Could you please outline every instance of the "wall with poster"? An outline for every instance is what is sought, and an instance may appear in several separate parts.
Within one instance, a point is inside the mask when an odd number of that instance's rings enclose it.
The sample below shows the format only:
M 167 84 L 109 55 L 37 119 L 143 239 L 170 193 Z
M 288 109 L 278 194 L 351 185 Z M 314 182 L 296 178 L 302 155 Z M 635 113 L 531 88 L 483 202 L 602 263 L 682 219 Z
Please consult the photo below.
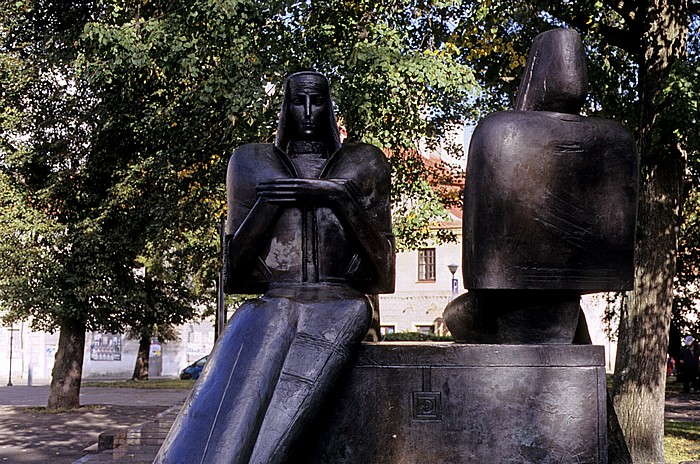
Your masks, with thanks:
M 31 330 L 29 322 L 24 322 L 9 326 L 0 326 L 0 385 L 7 384 L 11 374 L 13 385 L 40 385 L 49 383 L 59 338 L 58 332 L 52 333 Z M 91 332 L 86 333 L 85 352 L 83 366 L 83 379 L 112 378 L 131 379 L 138 350 L 138 340 L 130 340 L 125 335 Z M 157 368 L 152 375 L 169 376 L 177 376 L 184 367 L 210 352 L 214 343 L 214 332 L 213 321 L 211 318 L 198 323 L 185 324 L 179 327 L 179 340 L 151 345 L 151 360 Z M 10 341 L 12 337 L 12 371 L 10 374 Z
M 122 336 L 119 334 L 115 334 L 93 333 L 90 346 L 90 360 L 95 361 L 121 361 L 121 344 Z

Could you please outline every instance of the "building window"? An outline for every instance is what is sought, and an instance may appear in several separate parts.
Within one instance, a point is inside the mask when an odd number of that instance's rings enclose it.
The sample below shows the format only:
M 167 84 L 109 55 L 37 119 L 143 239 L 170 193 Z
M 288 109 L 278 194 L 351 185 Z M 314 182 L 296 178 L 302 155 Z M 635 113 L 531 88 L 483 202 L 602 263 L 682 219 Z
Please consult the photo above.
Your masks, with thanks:
M 395 333 L 395 326 L 393 325 L 384 325 L 380 326 L 380 332 L 381 336 L 384 336 L 388 334 L 392 334 Z
M 428 281 L 435 282 L 435 248 L 422 248 L 418 250 L 418 281 Z
M 429 335 L 434 334 L 434 325 L 416 325 L 416 331 L 421 334 L 425 335 Z

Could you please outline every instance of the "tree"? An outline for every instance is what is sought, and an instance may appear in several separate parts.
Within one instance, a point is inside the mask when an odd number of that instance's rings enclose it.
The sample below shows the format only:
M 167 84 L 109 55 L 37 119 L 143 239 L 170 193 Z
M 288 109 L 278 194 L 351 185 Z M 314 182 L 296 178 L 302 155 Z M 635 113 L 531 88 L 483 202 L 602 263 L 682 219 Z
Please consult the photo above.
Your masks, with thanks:
M 685 201 L 683 205 L 682 222 L 679 233 L 680 237 L 676 271 L 675 293 L 669 345 L 669 354 L 677 359 L 682 335 L 700 333 L 697 309 L 695 304 L 697 291 L 700 281 L 700 274 L 698 266 L 700 262 L 700 193 L 698 189 L 700 182 L 698 166 L 700 159 L 697 155 L 700 150 L 700 134 L 696 131 L 690 131 L 686 136 L 683 145 L 686 149 L 688 162 Z M 673 117 L 682 121 L 689 121 L 692 126 L 697 126 L 700 109 L 698 105 L 700 98 L 700 72 L 696 66 L 689 65 L 680 67 L 675 72 L 675 79 L 666 91 L 673 98 L 679 99 L 682 104 Z M 689 45 L 689 63 L 697 62 L 698 40 L 696 33 Z M 695 43 L 691 42 L 694 37 Z
M 0 284 L 0 299 L 7 310 L 6 319 L 32 318 L 33 327 L 51 331 L 61 329 L 48 404 L 49 409 L 78 407 L 86 330 L 122 331 L 126 324 L 134 320 L 133 312 L 129 312 L 143 286 L 134 270 L 141 255 L 149 254 L 149 246 L 161 242 L 161 222 L 167 218 L 168 205 L 158 199 L 170 177 L 158 175 L 169 166 L 155 163 L 147 155 L 149 147 L 134 128 L 131 119 L 147 109 L 133 105 L 121 113 L 108 113 L 101 96 L 81 73 L 78 63 L 83 26 L 104 12 L 93 3 L 3 2 L 2 64 L 10 71 L 2 76 L 3 127 L 0 164 L 4 181 L 15 197 L 7 212 L 18 228 L 2 227 L 2 239 L 26 244 L 25 251 L 3 248 L 4 275 Z M 48 236 L 37 234 L 32 219 L 39 217 L 52 233 Z M 23 255 L 36 258 L 23 261 Z
M 59 326 L 61 330 L 49 401 L 50 408 L 72 407 L 78 404 L 79 386 L 86 327 L 113 326 L 118 322 L 109 321 L 111 306 L 119 301 L 122 276 L 118 267 L 122 257 L 116 246 L 108 251 L 114 264 L 95 258 L 91 250 L 104 247 L 101 231 L 104 222 L 94 215 L 95 198 L 99 189 L 87 182 L 90 174 L 83 171 L 86 142 L 89 138 L 89 126 L 85 117 L 94 103 L 75 79 L 69 64 L 75 52 L 68 44 L 74 43 L 92 5 L 77 3 L 71 5 L 44 3 L 39 5 L 28 2 L 8 2 L 3 7 L 2 61 L 8 65 L 9 74 L 3 74 L 2 107 L 11 109 L 3 118 L 1 168 L 18 201 L 10 206 L 10 214 L 20 218 L 24 212 L 41 218 L 55 232 L 47 237 L 32 234 L 33 226 L 29 221 L 17 230 L 2 228 L 3 238 L 22 237 L 28 248 L 25 253 L 41 258 L 21 264 L 14 253 L 3 254 L 6 270 L 13 278 L 4 278 L 1 298 L 8 311 L 7 318 L 14 319 L 30 313 L 38 315 L 35 326 L 51 330 Z
M 695 188 L 687 197 L 684 206 L 684 220 L 681 226 L 677 267 L 672 324 L 672 328 L 676 333 L 676 345 L 669 347 L 669 354 L 677 359 L 680 348 L 680 341 L 683 335 L 700 333 L 700 321 L 697 317 L 696 298 L 700 276 L 698 266 L 700 262 L 700 240 L 698 236 L 700 224 L 698 214 L 700 210 L 700 192 Z M 673 344 L 673 336 L 669 342 Z
M 139 288 L 132 296 L 125 318 L 129 327 L 129 338 L 140 340 L 132 380 L 148 380 L 148 371 L 151 340 L 156 336 L 160 342 L 175 340 L 178 338 L 177 326 L 195 317 L 195 303 L 203 304 L 189 284 L 191 280 L 187 274 L 189 270 L 186 266 L 180 265 L 181 261 L 173 261 L 161 256 L 154 256 L 147 259 L 139 260 L 143 267 L 139 268 L 137 284 Z
M 694 115 L 683 106 L 689 97 L 689 87 L 679 86 L 679 71 L 689 59 L 687 41 L 690 25 L 697 31 L 698 2 L 653 0 L 644 2 L 612 1 L 560 2 L 536 1 L 515 5 L 504 2 L 468 2 L 454 39 L 462 38 L 463 54 L 473 62 L 478 75 L 485 75 L 486 87 L 496 92 L 484 100 L 493 106 L 512 100 L 522 66 L 523 42 L 528 44 L 536 32 L 559 26 L 574 27 L 581 32 L 588 49 L 591 92 L 587 113 L 615 118 L 635 130 L 641 162 L 641 173 L 635 287 L 621 316 L 618 355 L 612 391 L 613 401 L 633 462 L 659 462 L 663 460 L 663 426 L 665 363 L 672 302 L 680 210 L 683 200 L 686 155 L 697 156 L 697 145 L 690 146 L 690 139 L 697 130 L 697 108 Z
M 157 306 L 143 301 L 146 282 L 135 273 L 140 261 L 169 256 L 165 262 L 181 262 L 191 280 L 186 283 L 196 293 L 211 287 L 218 267 L 218 225 L 225 214 L 224 177 L 227 154 L 242 144 L 273 139 L 283 78 L 288 72 L 310 67 L 327 73 L 332 81 L 339 112 L 352 139 L 373 142 L 402 156 L 392 157 L 399 199 L 404 191 L 419 200 L 426 192 L 416 148 L 419 141 L 435 144 L 446 127 L 461 120 L 473 81 L 467 66 L 456 61 L 455 51 L 443 42 L 451 6 L 413 1 L 348 3 L 335 0 L 296 3 L 274 0 L 230 2 L 214 0 L 65 2 L 21 0 L 4 1 L 0 50 L 3 68 L 13 71 L 2 76 L 2 134 L 0 167 L 17 198 L 13 214 L 20 216 L 27 207 L 57 230 L 48 246 L 44 240 L 33 243 L 35 260 L 26 262 L 33 277 L 22 282 L 3 280 L 0 299 L 10 309 L 9 318 L 33 317 L 35 327 L 61 330 L 49 408 L 78 406 L 85 329 L 119 331 L 130 325 L 148 330 L 153 320 L 145 316 Z M 160 293 L 178 307 L 178 299 L 172 288 Z M 7 261 L 18 267 L 20 260 L 8 250 Z M 30 225 L 25 223 L 19 234 L 26 237 Z M 164 278 L 157 286 L 164 289 L 171 284 Z

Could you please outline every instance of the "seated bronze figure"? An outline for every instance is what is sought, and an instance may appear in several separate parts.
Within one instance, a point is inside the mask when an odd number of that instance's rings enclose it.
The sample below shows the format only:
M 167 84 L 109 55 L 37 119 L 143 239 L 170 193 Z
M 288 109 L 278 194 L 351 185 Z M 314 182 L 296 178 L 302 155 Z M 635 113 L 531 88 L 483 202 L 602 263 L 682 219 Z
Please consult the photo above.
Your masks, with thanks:
M 321 74 L 303 71 L 287 78 L 275 144 L 252 144 L 239 147 L 230 159 L 227 176 L 228 213 L 224 255 L 225 292 L 230 293 L 263 293 L 262 297 L 246 302 L 234 313 L 155 461 L 159 463 L 188 463 L 267 464 L 288 462 L 293 445 L 312 419 L 357 345 L 368 331 L 371 318 L 371 306 L 365 294 L 393 292 L 394 280 L 394 246 L 390 215 L 390 168 L 381 150 L 366 144 L 340 144 L 327 79 Z
M 464 282 L 469 292 L 451 303 L 445 311 L 446 323 L 457 340 L 478 343 L 572 343 L 577 327 L 584 321 L 579 308 L 580 295 L 584 293 L 629 290 L 633 285 L 638 165 L 634 140 L 631 134 L 616 122 L 579 115 L 587 93 L 587 74 L 584 50 L 579 35 L 571 29 L 556 29 L 541 34 L 534 40 L 520 87 L 515 109 L 490 115 L 480 122 L 474 132 L 468 153 L 466 185 L 464 194 L 463 261 Z

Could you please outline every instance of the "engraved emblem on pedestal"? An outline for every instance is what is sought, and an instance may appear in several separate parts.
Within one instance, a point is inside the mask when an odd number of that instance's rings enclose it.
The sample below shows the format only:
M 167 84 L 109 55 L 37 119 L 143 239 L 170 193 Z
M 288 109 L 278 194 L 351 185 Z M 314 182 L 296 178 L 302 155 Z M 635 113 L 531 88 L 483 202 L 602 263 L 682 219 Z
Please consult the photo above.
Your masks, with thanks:
M 413 420 L 418 421 L 441 421 L 442 419 L 441 392 L 413 392 Z

